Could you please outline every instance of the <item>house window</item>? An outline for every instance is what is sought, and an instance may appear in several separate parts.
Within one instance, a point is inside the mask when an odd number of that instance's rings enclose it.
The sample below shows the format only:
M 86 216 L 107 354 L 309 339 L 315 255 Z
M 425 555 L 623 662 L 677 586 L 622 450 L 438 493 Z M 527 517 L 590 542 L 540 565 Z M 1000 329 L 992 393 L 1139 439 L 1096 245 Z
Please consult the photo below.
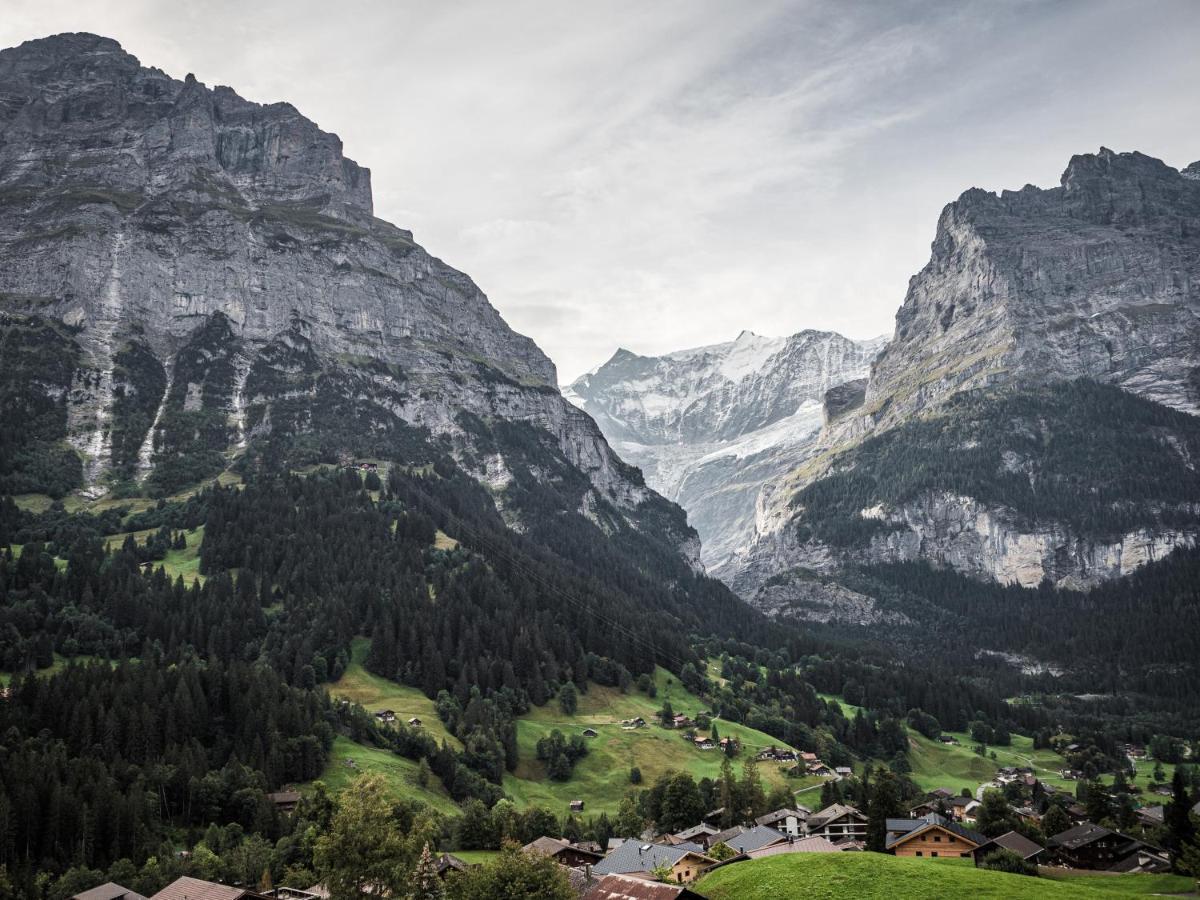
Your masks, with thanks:
M 969 857 L 972 855 L 968 852 L 962 852 L 961 854 L 960 852 L 960 857 Z
M 915 854 L 918 858 L 919 857 L 923 856 L 923 852 L 918 850 Z
M 939 835 L 934 835 L 933 837 L 933 841 L 936 842 L 941 842 L 941 836 Z
M 935 858 L 939 856 L 938 851 L 932 851 L 930 855 L 930 856 Z
M 957 839 L 953 836 L 949 836 L 948 838 L 948 842 L 951 843 L 955 843 Z

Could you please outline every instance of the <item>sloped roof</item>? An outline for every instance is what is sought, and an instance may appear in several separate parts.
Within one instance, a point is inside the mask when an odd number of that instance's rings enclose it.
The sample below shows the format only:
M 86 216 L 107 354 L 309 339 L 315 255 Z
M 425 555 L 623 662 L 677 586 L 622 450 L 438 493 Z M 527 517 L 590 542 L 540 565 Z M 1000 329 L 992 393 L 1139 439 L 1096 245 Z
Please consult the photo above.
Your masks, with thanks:
M 751 829 L 724 841 L 726 845 L 739 852 L 746 852 L 786 840 L 784 836 L 776 829 L 761 825 L 758 825 Z
M 997 837 L 993 838 L 979 849 L 987 848 L 992 845 L 1018 853 L 1024 859 L 1028 859 L 1044 851 L 1045 848 L 1016 831 L 1009 831 Z
M 150 900 L 243 900 L 243 898 L 259 898 L 261 895 L 248 889 L 219 884 L 185 876 L 178 879 L 154 895 Z
M 711 825 L 703 822 L 699 824 L 675 833 L 675 837 L 684 841 L 703 835 L 712 835 L 718 833 L 718 829 Z
M 564 839 L 542 836 L 527 844 L 521 849 L 525 852 L 531 852 L 550 857 L 554 857 L 565 851 L 593 856 L 597 860 L 602 859 L 603 853 L 575 845 Z
M 866 817 L 854 807 L 838 803 L 830 806 L 810 816 L 808 823 L 810 828 L 818 828 L 829 822 L 848 815 L 865 821 Z
M 147 900 L 144 896 L 128 888 L 113 882 L 106 883 L 74 895 L 70 900 Z
M 1073 849 L 1084 846 L 1095 841 L 1117 833 L 1107 828 L 1090 822 L 1085 822 L 1049 838 L 1050 846 L 1058 846 Z
M 755 819 L 756 824 L 765 826 L 784 819 L 790 816 L 803 820 L 808 814 L 797 808 L 784 807 L 773 811 L 760 816 Z
M 886 842 L 886 848 L 890 849 L 932 829 L 939 829 L 947 831 L 977 846 L 984 844 L 988 841 L 987 837 L 934 814 L 920 821 L 919 826 L 903 833 L 889 835 Z
M 752 859 L 768 856 L 793 853 L 838 853 L 842 849 L 822 836 L 809 836 L 788 840 L 747 851 L 743 854 Z
M 630 840 L 615 850 L 593 867 L 593 872 L 598 875 L 621 874 L 640 872 L 649 872 L 661 866 L 673 867 L 679 860 L 690 854 L 706 859 L 703 854 L 684 846 L 671 846 Z

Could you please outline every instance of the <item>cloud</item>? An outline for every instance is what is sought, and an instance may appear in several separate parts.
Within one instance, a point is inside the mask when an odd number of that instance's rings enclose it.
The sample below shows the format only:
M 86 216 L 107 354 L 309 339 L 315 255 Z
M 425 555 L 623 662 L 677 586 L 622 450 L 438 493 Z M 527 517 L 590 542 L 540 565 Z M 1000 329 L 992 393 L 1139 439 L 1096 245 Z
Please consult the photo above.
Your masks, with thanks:
M 254 101 L 286 100 L 344 140 L 348 155 L 373 169 L 377 213 L 411 230 L 430 251 L 470 274 L 513 326 L 537 339 L 567 379 L 608 357 L 618 345 L 650 353 L 730 339 L 745 327 L 765 335 L 828 327 L 862 337 L 888 332 L 910 275 L 924 264 L 939 209 L 966 188 L 1055 183 L 1070 154 L 1106 147 L 1143 150 L 1180 166 L 1200 156 L 1194 85 L 1200 82 L 1200 4 L 1178 0 L 1145 3 L 1135 16 L 1118 0 L 861 3 L 701 0 L 583 4 L 533 0 L 505 2 L 313 2 L 198 0 L 182 7 L 145 0 L 6 0 L 0 44 L 63 30 L 92 30 L 113 35 L 147 64 L 231 86 Z

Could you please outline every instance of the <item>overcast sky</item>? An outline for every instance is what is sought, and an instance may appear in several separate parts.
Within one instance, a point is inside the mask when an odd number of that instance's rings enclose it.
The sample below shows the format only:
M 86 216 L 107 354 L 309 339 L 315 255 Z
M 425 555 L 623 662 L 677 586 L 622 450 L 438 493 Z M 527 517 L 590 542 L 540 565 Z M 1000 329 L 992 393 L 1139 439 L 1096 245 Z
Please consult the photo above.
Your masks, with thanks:
M 1072 153 L 1140 149 L 1179 168 L 1200 157 L 1200 1 L 926 2 L 665 2 L 661 0 L 425 2 L 262 0 L 0 0 L 0 46 L 63 31 L 93 31 L 114 37 L 146 65 L 232 87 L 252 101 L 286 100 L 344 141 L 347 155 L 372 169 L 376 214 L 412 230 L 425 248 L 473 277 L 513 327 L 533 337 L 558 365 L 563 383 L 606 359 L 619 346 L 647 354 L 732 339 L 742 328 L 772 336 L 821 327 L 863 338 L 889 332 L 909 278 L 926 260 L 939 210 L 965 189 L 1055 185 Z

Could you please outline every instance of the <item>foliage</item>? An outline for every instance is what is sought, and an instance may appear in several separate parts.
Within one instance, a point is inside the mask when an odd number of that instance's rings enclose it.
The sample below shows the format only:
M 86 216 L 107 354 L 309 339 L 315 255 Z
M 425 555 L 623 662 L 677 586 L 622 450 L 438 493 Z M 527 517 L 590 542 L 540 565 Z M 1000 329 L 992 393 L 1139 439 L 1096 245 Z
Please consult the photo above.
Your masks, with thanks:
M 537 854 L 522 854 L 517 844 L 505 844 L 497 857 L 464 873 L 456 873 L 450 877 L 447 887 L 447 900 L 526 900 L 537 897 L 541 900 L 574 900 L 575 894 L 568 881 L 563 867 L 558 865 L 552 858 Z

